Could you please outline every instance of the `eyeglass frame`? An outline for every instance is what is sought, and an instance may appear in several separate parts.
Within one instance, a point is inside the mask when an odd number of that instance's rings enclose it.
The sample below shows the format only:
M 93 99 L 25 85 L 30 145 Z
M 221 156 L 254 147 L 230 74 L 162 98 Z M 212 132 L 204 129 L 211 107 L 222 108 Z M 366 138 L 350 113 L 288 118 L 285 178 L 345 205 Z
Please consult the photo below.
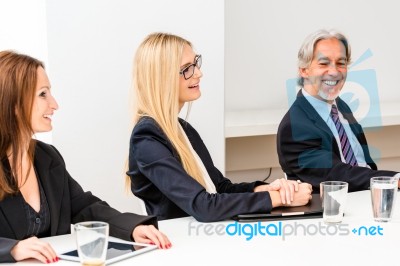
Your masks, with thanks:
M 194 59 L 194 63 L 191 64 L 187 66 L 180 70 L 179 74 L 182 75 L 183 75 L 184 79 L 187 80 L 191 78 L 194 74 L 194 73 L 196 66 L 199 70 L 201 68 L 202 62 L 202 56 L 200 55 L 196 55 Z M 191 67 L 193 67 L 193 71 L 189 77 L 186 77 L 185 72 Z

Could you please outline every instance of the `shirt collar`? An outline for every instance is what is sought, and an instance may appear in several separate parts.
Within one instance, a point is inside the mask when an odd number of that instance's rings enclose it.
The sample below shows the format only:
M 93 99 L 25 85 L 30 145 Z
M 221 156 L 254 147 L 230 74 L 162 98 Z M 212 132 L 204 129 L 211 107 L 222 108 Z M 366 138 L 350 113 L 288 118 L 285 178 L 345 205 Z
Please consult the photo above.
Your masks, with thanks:
M 332 104 L 326 102 L 315 97 L 311 95 L 303 88 L 302 89 L 302 93 L 307 100 L 313 107 L 316 111 L 321 117 L 325 122 L 327 122 L 330 116 L 331 108 L 332 108 Z M 334 101 L 334 104 L 336 104 L 336 101 Z

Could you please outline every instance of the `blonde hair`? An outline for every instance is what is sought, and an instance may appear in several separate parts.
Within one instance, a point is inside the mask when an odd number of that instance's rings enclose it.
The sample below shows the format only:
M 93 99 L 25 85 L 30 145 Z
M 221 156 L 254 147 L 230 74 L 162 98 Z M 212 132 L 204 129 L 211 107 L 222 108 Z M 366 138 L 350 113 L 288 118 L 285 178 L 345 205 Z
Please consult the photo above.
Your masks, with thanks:
M 183 167 L 187 173 L 205 188 L 205 183 L 203 175 L 179 127 L 178 115 L 180 110 L 179 103 L 179 85 L 180 75 L 179 73 L 183 50 L 185 46 L 193 47 L 190 42 L 178 36 L 165 33 L 153 33 L 146 37 L 137 50 L 134 60 L 133 72 L 134 104 L 134 114 L 133 121 L 135 125 L 143 116 L 148 116 L 154 119 L 172 144 L 178 154 Z M 127 183 L 129 185 L 130 179 Z

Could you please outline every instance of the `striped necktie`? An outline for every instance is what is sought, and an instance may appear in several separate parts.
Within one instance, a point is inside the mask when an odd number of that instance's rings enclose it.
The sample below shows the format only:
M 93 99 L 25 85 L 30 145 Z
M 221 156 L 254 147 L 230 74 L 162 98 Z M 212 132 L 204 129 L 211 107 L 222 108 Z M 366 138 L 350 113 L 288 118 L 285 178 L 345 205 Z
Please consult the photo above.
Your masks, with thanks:
M 357 161 L 356 159 L 353 151 L 346 133 L 342 124 L 340 121 L 339 117 L 338 110 L 335 104 L 333 104 L 331 110 L 331 116 L 339 135 L 340 142 L 343 155 L 344 158 L 346 162 L 347 163 L 353 166 L 357 165 Z

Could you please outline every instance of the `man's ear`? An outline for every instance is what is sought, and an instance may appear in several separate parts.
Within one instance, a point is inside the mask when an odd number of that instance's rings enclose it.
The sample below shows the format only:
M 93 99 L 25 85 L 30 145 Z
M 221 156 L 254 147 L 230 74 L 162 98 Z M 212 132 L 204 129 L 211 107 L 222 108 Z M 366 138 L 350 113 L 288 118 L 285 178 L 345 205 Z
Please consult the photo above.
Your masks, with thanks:
M 308 72 L 308 68 L 299 68 L 299 75 L 303 78 L 308 78 L 309 76 Z

